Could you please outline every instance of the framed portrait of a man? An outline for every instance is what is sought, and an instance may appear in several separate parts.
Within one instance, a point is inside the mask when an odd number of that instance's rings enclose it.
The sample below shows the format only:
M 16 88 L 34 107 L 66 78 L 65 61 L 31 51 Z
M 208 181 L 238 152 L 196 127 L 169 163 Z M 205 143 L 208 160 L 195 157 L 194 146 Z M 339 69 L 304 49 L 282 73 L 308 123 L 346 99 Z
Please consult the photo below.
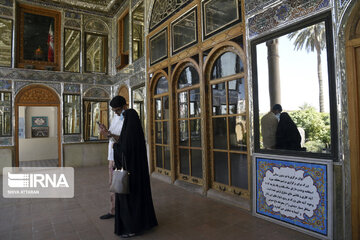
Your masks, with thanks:
M 17 46 L 18 44 L 17 59 L 17 67 L 24 68 L 42 69 L 51 70 L 60 70 L 60 23 L 61 17 L 60 12 L 20 4 L 18 6 L 18 23 L 17 27 L 18 37 Z

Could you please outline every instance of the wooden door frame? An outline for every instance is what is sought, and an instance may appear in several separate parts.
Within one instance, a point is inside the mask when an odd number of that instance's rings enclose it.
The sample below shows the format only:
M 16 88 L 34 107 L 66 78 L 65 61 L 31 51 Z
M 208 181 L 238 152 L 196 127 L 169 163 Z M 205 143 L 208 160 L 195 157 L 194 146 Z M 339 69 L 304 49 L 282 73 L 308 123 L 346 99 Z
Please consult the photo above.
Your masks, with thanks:
M 360 8 L 360 4 L 357 4 L 353 9 L 346 26 L 346 32 L 345 36 L 346 42 L 346 72 L 347 78 L 348 100 L 349 139 L 350 141 L 350 163 L 351 185 L 351 209 L 352 231 L 352 239 L 360 239 L 360 184 L 358 179 L 360 178 L 360 118 L 360 80 L 360 72 L 358 72 L 356 65 L 360 63 L 356 62 L 357 58 L 356 53 L 356 48 L 360 48 L 360 32 L 356 32 L 356 26 L 360 26 L 360 16 L 359 12 Z
M 58 166 L 62 166 L 61 163 L 62 150 L 61 137 L 61 121 L 60 102 L 61 104 L 60 98 L 54 90 L 44 85 L 38 84 L 32 84 L 27 86 L 22 89 L 16 94 L 14 103 L 15 111 L 15 127 L 14 131 L 15 139 L 15 166 L 19 168 L 19 138 L 18 134 L 19 122 L 19 106 L 34 107 L 40 107 L 38 106 L 47 107 L 57 107 L 57 122 L 58 156 Z M 36 89 L 47 93 L 46 98 L 36 99 L 39 95 L 34 95 L 22 98 L 25 94 L 29 92 Z
M 175 145 L 174 154 L 176 154 L 176 157 L 174 157 L 175 175 L 175 179 L 181 180 L 187 182 L 201 186 L 203 186 L 206 181 L 207 173 L 204 174 L 204 158 L 201 159 L 202 173 L 202 178 L 195 177 L 190 174 L 191 170 L 191 163 L 189 163 L 189 174 L 184 174 L 180 172 L 180 153 L 179 134 L 178 113 L 179 109 L 178 102 L 178 94 L 181 92 L 187 92 L 194 89 L 199 89 L 199 93 L 200 95 L 202 90 L 201 88 L 202 86 L 201 69 L 198 64 L 194 59 L 190 58 L 185 58 L 177 64 L 172 72 L 171 79 L 172 89 L 174 89 L 172 110 L 174 108 L 174 115 L 172 117 L 174 124 L 174 141 Z M 180 89 L 177 86 L 180 75 L 186 67 L 192 67 L 197 71 L 199 79 L 199 83 Z M 190 151 L 194 149 L 197 150 L 201 150 L 202 154 L 206 149 L 204 145 L 205 142 L 202 138 L 202 145 L 199 147 L 186 146 L 186 149 Z M 194 118 L 187 117 L 187 121 L 198 119 L 202 120 L 205 110 L 201 109 L 202 116 L 198 117 L 192 117 Z M 202 132 L 205 131 L 202 127 L 201 129 L 201 139 L 202 137 Z M 190 127 L 187 132 L 189 133 L 191 132 Z M 201 99 L 200 101 L 200 109 L 201 107 Z M 191 138 L 189 134 L 189 138 L 191 142 Z M 190 97 L 188 94 L 188 98 Z

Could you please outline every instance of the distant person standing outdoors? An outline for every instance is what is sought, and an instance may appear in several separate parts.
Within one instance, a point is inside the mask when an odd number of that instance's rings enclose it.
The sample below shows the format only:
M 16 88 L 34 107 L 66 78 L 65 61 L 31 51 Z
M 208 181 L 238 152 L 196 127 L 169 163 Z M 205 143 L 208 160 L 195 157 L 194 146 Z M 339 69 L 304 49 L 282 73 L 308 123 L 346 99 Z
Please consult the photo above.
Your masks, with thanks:
M 280 104 L 276 104 L 271 108 L 273 109 L 261 118 L 261 130 L 263 141 L 263 145 L 265 149 L 275 149 L 276 147 L 276 133 L 280 117 L 280 113 L 282 112 L 282 107 Z
M 293 150 L 297 150 L 297 151 L 301 150 L 301 136 L 296 125 L 289 115 L 288 113 L 284 112 L 280 114 L 280 119 L 276 133 L 276 148 L 278 149 Z

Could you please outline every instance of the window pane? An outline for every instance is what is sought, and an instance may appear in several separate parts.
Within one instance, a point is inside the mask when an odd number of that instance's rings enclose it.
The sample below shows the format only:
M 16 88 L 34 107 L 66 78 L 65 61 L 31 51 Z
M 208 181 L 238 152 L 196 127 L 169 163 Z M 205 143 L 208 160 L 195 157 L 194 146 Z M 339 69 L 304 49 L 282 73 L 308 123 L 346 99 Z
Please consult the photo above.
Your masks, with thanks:
M 194 10 L 186 16 L 183 17 L 172 24 L 172 31 L 173 47 L 172 49 L 173 53 L 177 52 L 196 42 L 197 41 L 196 20 L 196 11 Z
M 11 67 L 11 59 L 12 39 L 12 21 L 7 19 L 1 18 L 0 19 L 0 35 L 1 37 L 0 42 L 1 40 L 0 49 L 0 66 L 9 67 Z
M 85 100 L 84 103 L 84 140 L 103 140 L 107 139 L 107 138 L 100 134 L 99 128 L 97 122 L 103 123 L 107 128 L 108 126 L 108 102 L 101 101 L 97 101 Z
M 240 73 L 244 71 L 244 67 L 242 62 L 239 56 L 236 54 L 232 52 L 227 52 L 223 54 L 222 54 L 215 62 L 213 67 L 211 79 L 215 79 L 224 77 L 236 74 L 236 73 Z
M 229 114 L 235 114 L 246 113 L 245 90 L 244 78 L 241 79 L 234 80 L 228 82 L 228 86 L 229 106 Z
M 202 151 L 200 150 L 191 150 L 192 172 L 192 176 L 200 178 L 202 178 Z
M 150 63 L 152 64 L 163 59 L 167 57 L 167 29 L 166 29 L 162 32 L 161 32 L 155 36 L 153 36 L 150 40 Z
M 194 147 L 201 147 L 201 119 L 197 119 L 193 120 L 190 120 L 190 124 L 191 138 L 191 146 Z
M 168 96 L 164 96 L 163 99 L 163 119 L 169 119 L 169 100 Z
M 179 118 L 187 118 L 188 116 L 188 105 L 187 92 L 182 92 L 178 94 L 179 110 Z
M 226 25 L 238 19 L 239 19 L 238 9 L 236 0 L 211 0 L 213 1 L 208 1 L 204 3 L 205 13 L 204 15 L 205 19 L 205 35 L 208 35 Z
M 199 77 L 198 73 L 195 68 L 191 67 L 186 67 L 181 73 L 178 82 L 178 87 L 179 89 L 193 85 L 198 84 L 199 82 Z
M 64 130 L 64 134 L 73 134 L 80 133 L 80 95 L 70 95 L 64 94 L 64 127 L 63 125 Z
M 200 97 L 200 89 L 197 88 L 197 89 L 190 90 L 190 117 L 200 117 L 201 115 Z
M 86 69 L 87 72 L 101 72 L 105 73 L 107 69 L 107 37 L 105 36 L 101 36 L 87 33 L 86 36 Z
M 156 143 L 158 143 L 162 144 L 162 135 L 161 128 L 162 130 L 161 126 L 161 122 L 155 122 L 156 139 Z
M 123 20 L 123 40 L 122 38 L 123 42 L 123 52 L 125 52 L 129 51 L 129 14 L 126 14 L 126 15 Z
M 278 136 L 276 144 L 280 150 L 296 150 L 317 153 L 330 153 L 332 145 L 331 133 L 328 62 L 326 39 L 326 31 L 324 21 L 298 30 L 268 41 L 256 45 L 257 61 L 258 93 L 259 121 L 255 124 L 260 128 L 261 123 L 260 138 L 260 148 L 264 148 L 264 141 L 266 146 L 267 142 L 274 143 L 274 136 Z M 291 118 L 286 117 L 278 123 L 274 120 L 274 114 L 270 112 L 274 104 L 279 104 L 279 102 Z M 317 52 L 311 41 L 317 34 L 318 43 L 320 47 Z M 265 128 L 272 131 L 263 135 L 262 132 Z M 275 70 L 281 78 L 276 76 L 277 74 L 268 75 Z M 292 143 L 287 146 L 278 143 L 280 142 Z M 309 40 L 309 46 L 306 44 Z M 308 36 L 304 38 L 301 36 Z
M 244 189 L 248 189 L 248 167 L 247 156 L 243 154 L 235 154 L 231 153 L 230 155 L 231 167 L 231 180 L 232 184 L 230 185 Z
M 143 56 L 144 36 L 144 4 L 142 3 L 133 11 L 132 16 L 132 25 L 133 23 L 132 30 L 133 32 L 132 36 L 133 40 L 132 41 L 133 61 L 134 61 Z
M 168 92 L 168 83 L 166 78 L 165 77 L 161 77 L 158 81 L 155 89 L 155 94 L 160 94 Z
M 164 121 L 163 124 L 163 144 L 167 144 L 168 145 L 170 140 L 168 136 L 169 136 L 170 130 L 169 125 L 167 121 Z
M 227 127 L 226 118 L 213 118 L 213 139 L 214 149 L 227 149 Z
M 215 179 L 213 179 L 217 182 L 225 184 L 229 184 L 228 179 L 228 154 L 223 152 L 216 152 L 215 150 L 214 155 L 214 161 Z
M 162 147 L 160 146 L 156 146 L 156 166 L 160 168 L 163 168 L 162 155 Z
M 171 168 L 170 161 L 170 148 L 168 147 L 164 147 L 164 152 L 165 156 L 164 163 L 164 168 L 168 170 L 172 169 Z
M 65 29 L 64 38 L 64 70 L 66 71 L 75 72 L 79 72 L 80 70 L 80 40 L 81 42 L 80 35 L 80 31 L 68 29 Z
M 226 99 L 226 95 L 225 82 L 221 83 L 212 85 L 212 103 L 213 115 L 222 115 L 227 114 Z
M 184 174 L 189 175 L 190 171 L 189 170 L 189 150 L 187 149 L 179 149 L 180 155 L 180 173 Z
M 236 116 L 232 117 L 229 117 L 229 123 L 230 143 L 230 149 L 233 150 L 246 151 L 247 149 L 247 140 L 246 121 L 246 117 L 244 116 Z
M 11 119 L 12 119 L 11 104 L 11 93 L 5 92 L 0 92 L 0 136 L 11 136 L 11 128 L 12 124 Z
M 180 120 L 179 123 L 179 145 L 184 146 L 189 146 L 188 128 L 188 120 Z
M 155 102 L 155 109 L 156 107 L 155 111 L 156 111 L 155 119 L 158 120 L 162 119 L 162 106 L 161 99 L 156 99 Z

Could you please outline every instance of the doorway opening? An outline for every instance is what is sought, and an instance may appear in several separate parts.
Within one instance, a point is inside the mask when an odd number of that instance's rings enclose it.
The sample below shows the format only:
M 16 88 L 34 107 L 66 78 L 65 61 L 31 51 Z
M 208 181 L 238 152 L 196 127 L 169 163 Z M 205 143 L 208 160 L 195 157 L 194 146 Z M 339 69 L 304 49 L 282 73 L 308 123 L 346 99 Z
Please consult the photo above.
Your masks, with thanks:
M 15 163 L 15 167 L 53 167 L 62 166 L 61 161 L 61 142 L 60 99 L 56 92 L 46 86 L 38 84 L 32 84 L 19 91 L 15 98 L 15 130 L 18 134 L 15 135 L 16 154 Z

